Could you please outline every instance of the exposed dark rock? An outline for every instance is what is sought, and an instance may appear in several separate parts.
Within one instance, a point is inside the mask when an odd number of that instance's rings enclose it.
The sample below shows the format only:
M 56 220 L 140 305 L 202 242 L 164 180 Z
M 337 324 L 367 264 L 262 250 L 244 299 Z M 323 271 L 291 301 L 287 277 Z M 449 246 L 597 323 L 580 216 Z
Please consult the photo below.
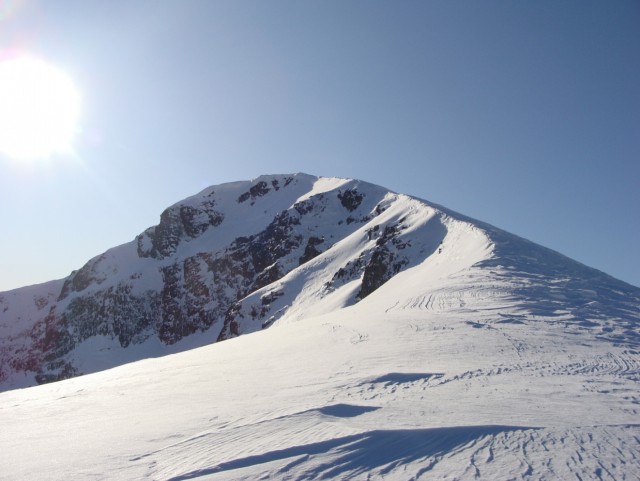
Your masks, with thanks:
M 34 303 L 39 311 L 43 309 L 49 304 L 49 300 L 46 298 L 41 296 L 37 296 L 34 300 Z
M 197 237 L 210 228 L 219 226 L 224 220 L 224 215 L 214 209 L 215 202 L 211 200 L 203 202 L 197 207 L 186 205 L 175 206 L 165 210 L 161 215 L 159 224 L 148 229 L 136 238 L 138 255 L 142 257 L 149 257 L 162 259 L 173 254 L 178 244 L 183 240 Z
M 356 259 L 351 261 L 336 271 L 331 280 L 325 284 L 325 290 L 329 292 L 362 276 L 361 288 L 353 301 L 360 301 L 380 287 L 410 262 L 406 256 L 401 256 L 398 251 L 408 247 L 410 243 L 399 238 L 403 229 L 400 221 L 395 225 L 386 226 L 376 241 L 374 250 L 366 251 Z M 366 231 L 369 241 L 380 231 L 380 226 L 376 225 Z
M 153 257 L 161 259 L 172 254 L 175 248 L 178 244 L 183 233 L 183 228 L 180 215 L 178 209 L 167 209 L 161 215 L 160 222 L 156 227 L 146 231 L 151 239 L 152 247 L 149 257 Z
M 223 214 L 212 209 L 210 210 L 204 210 L 188 206 L 182 206 L 180 209 L 180 217 L 186 234 L 191 237 L 196 237 L 204 232 L 211 226 L 215 227 L 221 224 L 224 219 L 224 215 Z
M 324 242 L 324 238 L 314 237 L 316 236 L 312 236 L 308 238 L 304 253 L 299 259 L 299 265 L 303 264 L 314 258 L 322 252 L 315 247 Z
M 214 304 L 210 300 L 212 296 L 211 285 L 210 265 L 206 256 L 194 256 L 186 259 L 181 263 L 176 263 L 162 269 L 163 281 L 164 286 L 161 293 L 161 313 L 156 328 L 159 338 L 167 344 L 172 344 L 191 334 L 208 329 L 225 310 L 230 302 L 227 296 L 220 296 Z M 222 285 L 218 289 L 225 289 Z
M 238 203 L 242 203 L 250 199 L 254 200 L 258 197 L 261 197 L 267 194 L 270 190 L 266 182 L 260 181 L 251 187 L 248 192 L 241 194 L 237 200 Z
M 182 271 L 177 263 L 162 269 L 163 281 L 164 286 L 161 292 L 161 298 L 162 314 L 156 327 L 160 340 L 167 344 L 172 344 L 178 341 L 187 332 L 183 329 L 185 314 L 182 308 L 181 302 L 183 297 L 182 286 Z
M 363 224 L 366 223 L 371 220 L 371 216 L 365 216 L 358 218 L 356 218 L 352 216 L 348 216 L 346 219 L 347 226 L 353 223 L 359 223 Z
M 300 246 L 302 239 L 302 235 L 293 234 L 293 226 L 300 225 L 300 220 L 289 211 L 283 211 L 275 217 L 263 232 L 253 237 L 247 247 L 247 253 L 250 257 L 252 261 L 254 270 L 260 272 L 272 264 L 278 259 L 288 254 L 293 250 Z
M 76 368 L 67 362 L 61 362 L 59 363 L 55 363 L 49 366 L 56 373 L 40 373 L 36 374 L 35 379 L 38 384 L 44 384 L 72 378 L 80 375 Z
M 405 266 L 409 263 L 409 259 L 405 257 L 401 257 L 397 251 L 405 248 L 410 244 L 398 238 L 403 229 L 401 225 L 404 219 L 400 219 L 396 225 L 386 226 L 381 236 L 377 239 L 375 248 L 364 270 L 362 280 L 361 288 L 356 297 L 356 301 L 362 300 L 377 289 L 400 271 Z
M 368 238 L 368 240 L 372 240 L 375 236 L 379 230 L 380 225 L 375 225 L 375 226 L 371 228 L 366 231 Z
M 315 207 L 314 202 L 309 199 L 306 200 L 298 202 L 293 206 L 296 211 L 301 215 L 304 215 L 310 213 L 314 208 Z
M 347 283 L 361 276 L 365 265 L 365 255 L 361 255 L 357 259 L 350 261 L 344 266 L 338 269 L 332 277 L 332 279 L 326 283 L 324 287 L 327 292 L 330 292 L 334 290 L 338 287 Z
M 265 269 L 256 276 L 255 280 L 251 286 L 251 290 L 254 291 L 261 288 L 266 286 L 276 281 L 282 277 L 283 273 L 279 267 L 278 263 L 276 262 Z
M 72 292 L 79 292 L 87 288 L 92 284 L 99 284 L 105 280 L 106 276 L 104 272 L 96 272 L 94 269 L 99 262 L 104 259 L 104 254 L 86 264 L 80 270 L 74 271 L 71 275 L 64 283 L 58 300 L 61 300 L 65 298 Z
M 267 187 L 267 183 L 263 181 L 261 181 L 256 184 L 250 188 L 249 192 L 253 198 L 262 196 L 268 193 L 271 190 Z
M 398 259 L 396 254 L 384 248 L 375 250 L 370 261 L 365 268 L 360 292 L 356 295 L 356 300 L 361 300 L 373 292 L 401 270 L 404 266 L 408 264 L 408 259 Z
M 228 309 L 224 322 L 226 329 L 222 329 L 216 340 L 217 342 L 228 339 L 233 337 L 237 337 L 240 333 L 238 327 L 237 318 L 240 317 L 240 318 L 244 317 L 241 311 L 241 307 L 239 303 L 235 303 Z
M 242 284 L 238 289 L 238 300 L 255 291 L 276 281 L 286 274 L 286 270 L 282 269 L 279 261 L 299 249 L 304 238 L 294 232 L 294 227 L 300 225 L 300 220 L 295 211 L 284 211 L 277 215 L 264 231 L 255 236 L 238 238 L 232 243 L 228 251 L 229 261 L 234 267 L 238 275 L 242 280 Z M 236 304 L 229 309 L 224 317 L 224 324 L 218 339 L 224 339 L 235 336 L 234 330 L 239 332 L 238 325 L 235 321 L 237 316 L 244 317 L 241 304 Z
M 284 291 L 280 290 L 276 291 L 273 291 L 263 296 L 262 295 L 261 302 L 263 306 L 264 306 L 268 305 L 272 303 L 278 298 L 284 295 Z
M 346 208 L 350 212 L 355 211 L 362 202 L 364 198 L 364 195 L 360 193 L 355 189 L 350 189 L 340 193 L 337 195 L 341 202 L 342 206 Z

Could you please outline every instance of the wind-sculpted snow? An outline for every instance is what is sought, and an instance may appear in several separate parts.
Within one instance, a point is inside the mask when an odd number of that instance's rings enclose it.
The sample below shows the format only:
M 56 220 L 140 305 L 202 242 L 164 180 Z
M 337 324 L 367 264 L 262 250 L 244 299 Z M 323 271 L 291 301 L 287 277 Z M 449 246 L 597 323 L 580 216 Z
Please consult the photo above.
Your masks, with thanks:
M 0 393 L 0 479 L 298 480 L 521 479 L 640 480 L 640 290 L 535 244 L 435 205 L 358 181 L 297 174 L 215 186 L 164 210 L 159 225 L 147 230 L 134 241 L 101 254 L 63 280 L 0 294 L 0 384 L 7 389 L 87 374 L 60 382 Z
M 240 480 L 269 479 L 307 480 L 314 479 L 570 479 L 637 479 L 633 474 L 624 472 L 626 465 L 637 462 L 637 451 L 633 453 L 629 463 L 607 462 L 607 458 L 618 458 L 620 447 L 594 443 L 593 431 L 603 431 L 608 435 L 621 435 L 624 439 L 620 445 L 627 453 L 628 447 L 638 441 L 629 433 L 637 426 L 612 427 L 604 430 L 546 430 L 505 426 L 463 426 L 458 427 L 408 430 L 375 431 L 273 451 L 228 461 L 215 466 L 165 478 L 169 481 L 196 479 L 230 479 Z M 548 458 L 544 455 L 552 450 L 568 453 L 565 461 Z M 606 461 L 592 461 L 588 454 L 594 451 Z M 282 464 L 281 468 L 272 471 L 263 468 L 270 464 Z M 496 455 L 502 459 L 496 461 Z
M 482 262 L 481 267 L 491 270 L 496 278 L 507 280 L 522 306 L 523 314 L 530 318 L 551 318 L 563 323 L 570 330 L 591 330 L 597 337 L 630 346 L 640 347 L 640 290 L 596 270 L 587 267 L 550 250 L 492 228 L 489 234 L 495 242 L 496 248 L 495 256 Z
M 516 427 L 488 426 L 465 426 L 461 427 L 407 430 L 371 431 L 360 434 L 288 448 L 232 460 L 210 468 L 198 470 L 167 478 L 172 481 L 200 478 L 217 474 L 223 479 L 232 472 L 235 479 L 257 479 L 250 476 L 242 476 L 242 471 L 270 463 L 279 462 L 285 465 L 274 473 L 262 473 L 268 476 L 287 476 L 295 467 L 296 474 L 289 479 L 303 480 L 314 479 L 344 479 L 380 477 L 407 476 L 414 479 L 424 475 L 438 463 L 446 453 L 459 449 L 463 446 L 476 443 L 498 433 L 512 431 Z

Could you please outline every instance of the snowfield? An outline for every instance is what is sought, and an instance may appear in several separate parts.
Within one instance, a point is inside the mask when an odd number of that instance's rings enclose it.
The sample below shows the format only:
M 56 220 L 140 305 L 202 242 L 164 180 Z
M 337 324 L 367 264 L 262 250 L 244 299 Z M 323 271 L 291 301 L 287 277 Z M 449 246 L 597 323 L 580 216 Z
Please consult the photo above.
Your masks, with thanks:
M 266 321 L 237 320 L 241 336 L 162 357 L 145 359 L 63 381 L 0 393 L 0 480 L 311 480 L 315 479 L 394 480 L 640 480 L 640 290 L 520 238 L 414 198 L 390 193 L 387 207 L 374 221 L 382 225 L 403 224 L 403 234 L 413 240 L 400 249 L 413 261 L 357 303 L 353 299 L 363 283 L 362 276 L 328 287 L 326 281 L 376 243 L 370 222 L 353 228 L 320 254 L 241 300 L 243 312 L 272 292 L 286 292 L 274 301 Z M 68 358 L 99 368 L 113 362 L 100 356 L 120 356 L 124 363 L 148 352 L 156 355 L 163 349 L 156 339 L 127 349 L 113 347 L 113 339 L 94 337 L 77 347 Z M 295 194 L 296 203 L 345 186 L 344 179 L 319 179 Z M 185 337 L 179 350 L 200 345 L 202 337 Z

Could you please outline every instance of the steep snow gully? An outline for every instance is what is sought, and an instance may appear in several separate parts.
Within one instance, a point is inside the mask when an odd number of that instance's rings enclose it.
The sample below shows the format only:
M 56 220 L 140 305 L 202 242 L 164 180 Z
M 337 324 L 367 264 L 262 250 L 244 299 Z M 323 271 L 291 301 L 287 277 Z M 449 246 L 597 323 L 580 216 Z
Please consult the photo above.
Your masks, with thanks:
M 517 479 L 640 480 L 640 290 L 538 245 L 443 208 L 360 181 L 295 174 L 264 176 L 254 180 L 213 186 L 164 210 L 158 223 L 130 242 L 101 254 L 65 279 L 0 293 L 0 453 L 0 479 L 238 480 L 379 479 Z

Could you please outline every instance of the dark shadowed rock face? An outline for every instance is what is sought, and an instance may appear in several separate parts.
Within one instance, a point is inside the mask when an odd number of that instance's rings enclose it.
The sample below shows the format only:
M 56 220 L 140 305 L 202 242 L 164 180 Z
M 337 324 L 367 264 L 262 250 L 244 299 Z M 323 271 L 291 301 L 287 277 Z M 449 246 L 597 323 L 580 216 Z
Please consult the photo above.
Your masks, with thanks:
M 197 207 L 186 205 L 175 206 L 164 211 L 161 215 L 159 224 L 148 229 L 136 239 L 138 248 L 138 256 L 143 257 L 162 259 L 175 253 L 175 249 L 181 242 L 198 237 L 210 228 L 219 226 L 224 220 L 224 214 L 214 209 L 215 201 L 207 200 Z
M 324 242 L 324 238 L 314 237 L 316 236 L 312 236 L 308 238 L 306 246 L 303 255 L 299 259 L 299 266 L 311 260 L 320 254 L 322 252 L 317 248 Z
M 246 192 L 240 195 L 237 200 L 238 203 L 243 203 L 250 199 L 251 199 L 254 204 L 256 198 L 261 197 L 265 195 L 271 190 L 268 185 L 265 181 L 260 181 L 254 185 Z M 274 180 L 272 184 L 275 189 L 279 189 L 278 185 L 279 185 L 278 181 Z
M 364 196 L 355 189 L 347 190 L 343 193 L 338 194 L 339 199 L 341 200 L 341 204 L 348 210 L 351 212 L 358 208 L 362 201 Z
M 399 237 L 403 229 L 401 219 L 398 224 L 385 227 L 383 233 L 377 240 L 369 261 L 364 269 L 362 281 L 361 289 L 357 296 L 358 300 L 363 299 L 377 289 L 397 273 L 410 262 L 410 258 L 403 256 L 401 252 L 406 248 L 410 246 L 410 241 L 405 241 Z

